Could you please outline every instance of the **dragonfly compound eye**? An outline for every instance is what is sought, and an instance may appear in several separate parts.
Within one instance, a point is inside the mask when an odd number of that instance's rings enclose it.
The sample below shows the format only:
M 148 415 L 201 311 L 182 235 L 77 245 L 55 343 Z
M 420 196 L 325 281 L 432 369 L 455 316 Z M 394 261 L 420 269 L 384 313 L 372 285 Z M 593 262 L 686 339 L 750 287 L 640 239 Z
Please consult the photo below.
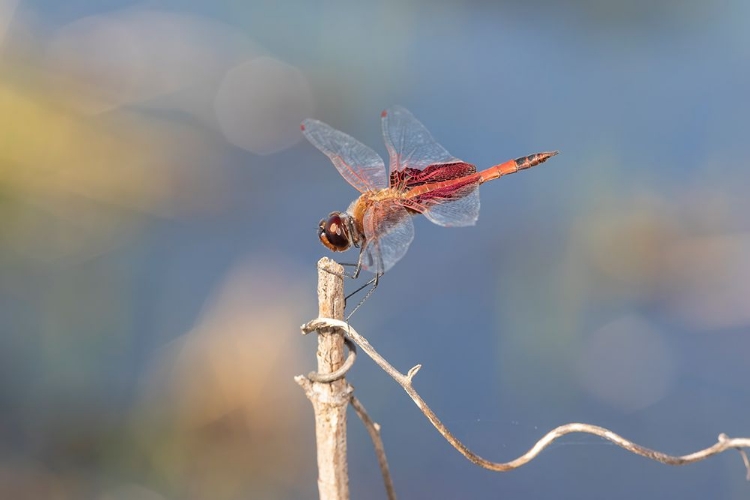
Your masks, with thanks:
M 321 220 L 319 224 L 318 236 L 322 244 L 333 251 L 343 251 L 349 248 L 351 244 L 348 232 L 344 218 L 337 212 L 330 214 L 328 219 Z

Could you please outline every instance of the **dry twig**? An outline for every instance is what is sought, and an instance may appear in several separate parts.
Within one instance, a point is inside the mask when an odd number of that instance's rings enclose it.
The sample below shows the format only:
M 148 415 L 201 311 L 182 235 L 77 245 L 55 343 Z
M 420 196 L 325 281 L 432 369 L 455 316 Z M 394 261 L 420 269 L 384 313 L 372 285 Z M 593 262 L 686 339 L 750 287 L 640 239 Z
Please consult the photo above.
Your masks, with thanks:
M 684 456 L 673 456 L 638 445 L 603 427 L 581 423 L 573 423 L 562 425 L 549 432 L 524 454 L 509 462 L 495 462 L 484 459 L 471 451 L 451 433 L 424 401 L 413 387 L 412 380 L 422 365 L 416 365 L 404 375 L 387 362 L 370 344 L 367 340 L 359 334 L 344 321 L 320 317 L 302 326 L 303 332 L 324 328 L 337 328 L 341 330 L 369 356 L 403 388 L 437 430 L 453 447 L 474 464 L 490 470 L 503 472 L 518 468 L 532 460 L 550 444 L 564 435 L 577 432 L 597 435 L 631 452 L 668 465 L 683 465 L 697 462 L 730 449 L 739 450 L 747 471 L 747 479 L 750 480 L 750 464 L 745 449 L 750 447 L 750 438 L 730 438 L 724 434 L 719 435 L 717 443 L 705 449 Z
M 357 414 L 362 421 L 373 442 L 378 462 L 385 485 L 387 495 L 389 500 L 396 500 L 396 496 L 394 486 L 391 478 L 383 444 L 380 434 L 380 426 L 370 418 L 365 409 L 356 397 L 352 396 L 351 400 L 351 404 Z

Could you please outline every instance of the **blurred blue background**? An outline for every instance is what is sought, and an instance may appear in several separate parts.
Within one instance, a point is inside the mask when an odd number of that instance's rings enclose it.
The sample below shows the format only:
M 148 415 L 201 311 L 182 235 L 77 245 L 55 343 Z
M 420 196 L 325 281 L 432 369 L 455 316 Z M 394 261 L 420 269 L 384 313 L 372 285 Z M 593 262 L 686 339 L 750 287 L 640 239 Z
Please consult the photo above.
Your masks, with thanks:
M 446 229 L 417 219 L 416 240 L 351 322 L 401 371 L 421 362 L 416 387 L 447 425 L 471 448 L 489 460 L 511 461 L 556 425 L 574 421 L 603 425 L 639 443 L 670 453 L 688 453 L 712 444 L 719 433 L 750 436 L 750 218 L 747 117 L 750 113 L 750 6 L 747 2 L 647 1 L 351 2 L 46 1 L 2 0 L 0 4 L 0 367 L 0 497 L 43 499 L 297 499 L 317 496 L 313 417 L 309 403 L 291 377 L 314 368 L 315 338 L 300 337 L 298 326 L 316 315 L 316 261 L 329 252 L 316 241 L 317 221 L 331 211 L 345 209 L 356 194 L 323 155 L 301 139 L 299 121 L 319 118 L 385 154 L 378 113 L 394 103 L 408 107 L 452 154 L 481 168 L 538 151 L 560 149 L 561 155 L 537 168 L 481 187 L 482 211 L 477 227 Z M 567 436 L 519 471 L 500 474 L 477 469 L 446 444 L 397 385 L 363 356 L 348 377 L 382 433 L 400 498 L 747 498 L 750 488 L 736 452 L 678 469 L 656 464 L 589 436 Z M 349 466 L 352 498 L 385 497 L 370 440 L 352 412 L 349 427 Z

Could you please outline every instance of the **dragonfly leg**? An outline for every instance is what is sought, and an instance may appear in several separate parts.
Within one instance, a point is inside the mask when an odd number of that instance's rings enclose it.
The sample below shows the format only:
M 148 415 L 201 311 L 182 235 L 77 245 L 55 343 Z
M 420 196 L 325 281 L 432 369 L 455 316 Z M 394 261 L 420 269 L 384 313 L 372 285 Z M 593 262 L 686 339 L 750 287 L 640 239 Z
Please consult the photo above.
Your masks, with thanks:
M 353 292 L 349 294 L 345 297 L 345 303 L 351 297 L 365 288 L 371 286 L 364 296 L 347 316 L 346 318 L 347 322 L 357 310 L 361 307 L 374 291 L 377 287 L 382 273 L 377 273 L 374 278 L 368 281 Z
M 345 273 L 340 276 L 348 277 L 352 279 L 357 279 L 361 271 L 362 267 L 362 253 L 361 251 L 357 264 L 352 263 L 338 262 L 339 265 L 347 267 L 355 267 L 354 271 L 350 274 Z
M 364 252 L 364 246 L 360 251 L 358 258 L 357 265 L 356 263 L 355 269 L 352 275 L 353 279 L 356 279 L 359 275 L 362 268 L 362 260 Z
M 358 278 L 359 270 L 359 264 L 349 263 L 337 262 L 339 265 L 347 267 L 353 267 L 357 268 L 354 272 L 350 274 L 345 272 L 339 273 L 327 269 L 323 269 L 327 272 L 336 276 L 354 279 Z
M 383 273 L 377 273 L 374 278 L 373 278 L 346 296 L 344 300 L 344 306 L 345 308 L 349 298 L 356 294 L 365 288 L 371 286 L 365 295 L 347 317 L 347 321 L 354 313 L 369 297 L 378 285 L 378 280 Z M 354 271 L 350 274 L 345 272 L 340 274 L 326 269 L 326 272 L 342 277 L 354 279 L 358 278 L 362 268 L 362 260 L 363 252 L 361 252 L 357 264 L 349 263 L 339 263 L 340 265 L 348 267 L 355 267 Z

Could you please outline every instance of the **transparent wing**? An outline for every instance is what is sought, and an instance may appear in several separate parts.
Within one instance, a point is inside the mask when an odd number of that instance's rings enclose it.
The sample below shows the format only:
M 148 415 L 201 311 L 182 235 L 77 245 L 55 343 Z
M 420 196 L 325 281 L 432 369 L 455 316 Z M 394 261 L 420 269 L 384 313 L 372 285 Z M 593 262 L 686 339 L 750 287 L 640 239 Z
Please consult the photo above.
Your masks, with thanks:
M 337 130 L 318 120 L 307 119 L 302 122 L 301 130 L 308 141 L 330 158 L 333 163 L 344 178 L 353 186 L 361 192 L 380 189 L 388 187 L 388 178 L 383 159 L 374 151 L 347 134 Z
M 457 197 L 448 201 L 443 201 L 433 205 L 428 208 L 423 213 L 427 219 L 436 224 L 443 226 L 449 227 L 470 226 L 475 224 L 478 219 L 480 206 L 479 189 L 478 185 L 462 188 L 456 193 Z
M 422 169 L 430 165 L 446 163 L 452 163 L 461 161 L 453 156 L 439 144 L 433 138 L 427 129 L 407 110 L 400 106 L 395 106 L 382 113 L 382 126 L 384 138 L 390 157 L 390 173 L 397 172 L 405 168 Z
M 407 204 L 411 208 L 420 212 L 433 223 L 443 226 L 452 227 L 474 225 L 478 219 L 480 207 L 479 188 L 478 180 L 467 177 L 465 182 L 461 185 L 452 185 L 432 190 L 410 199 Z
M 381 274 L 387 271 L 399 260 L 404 256 L 414 236 L 414 228 L 411 215 L 397 201 L 387 200 L 372 205 L 365 214 L 363 220 L 363 225 L 366 243 L 362 250 L 362 267 L 369 271 Z

